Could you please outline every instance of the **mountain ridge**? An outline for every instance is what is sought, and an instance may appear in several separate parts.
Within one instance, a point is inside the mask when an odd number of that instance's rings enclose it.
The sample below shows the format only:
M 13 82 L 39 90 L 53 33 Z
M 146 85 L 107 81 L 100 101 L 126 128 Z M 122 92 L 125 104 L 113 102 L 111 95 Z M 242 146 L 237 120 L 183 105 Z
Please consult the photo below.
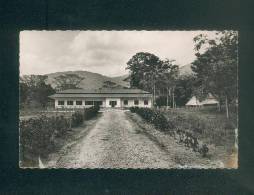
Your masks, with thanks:
M 78 86 L 79 87 L 83 89 L 97 89 L 102 88 L 105 84 L 105 82 L 108 82 L 115 83 L 115 86 L 120 87 L 127 88 L 125 87 L 129 88 L 129 83 L 121 79 L 121 76 L 116 78 L 107 76 L 97 73 L 87 71 L 83 71 L 77 70 L 79 71 L 65 71 L 52 73 L 46 74 L 44 75 L 48 76 L 46 83 L 51 85 L 54 89 L 56 86 L 55 79 L 57 76 L 69 74 L 75 74 L 81 77 L 85 77 L 84 78 L 80 83 Z
M 180 76 L 190 75 L 194 73 L 193 72 L 191 68 L 191 64 L 188 64 L 184 65 L 180 67 L 179 68 Z
M 46 83 L 51 85 L 54 89 L 56 86 L 55 78 L 61 75 L 72 74 L 74 74 L 84 78 L 77 87 L 84 89 L 97 89 L 105 87 L 105 84 L 109 83 L 114 85 L 114 87 L 123 88 L 130 88 L 130 79 L 128 74 L 117 76 L 112 77 L 88 71 L 82 70 L 78 70 L 74 71 L 65 71 L 43 74 L 44 75 L 48 76 Z M 183 66 L 179 67 L 180 75 L 189 75 L 193 73 L 191 69 L 191 64 L 188 64 Z

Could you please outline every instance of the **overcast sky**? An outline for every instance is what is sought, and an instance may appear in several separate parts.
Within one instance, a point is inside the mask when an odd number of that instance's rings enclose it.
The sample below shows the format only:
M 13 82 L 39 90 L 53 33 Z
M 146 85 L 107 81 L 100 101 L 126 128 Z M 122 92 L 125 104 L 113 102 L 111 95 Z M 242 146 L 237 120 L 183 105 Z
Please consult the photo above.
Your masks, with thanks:
M 162 59 L 175 59 L 177 64 L 181 66 L 191 63 L 195 59 L 193 38 L 199 34 L 204 33 L 214 37 L 215 31 L 206 31 L 22 31 L 20 34 L 20 74 L 44 74 L 63 71 L 67 71 L 84 70 L 98 73 L 109 76 L 120 76 L 129 72 L 125 70 L 127 61 L 138 52 L 150 52 Z

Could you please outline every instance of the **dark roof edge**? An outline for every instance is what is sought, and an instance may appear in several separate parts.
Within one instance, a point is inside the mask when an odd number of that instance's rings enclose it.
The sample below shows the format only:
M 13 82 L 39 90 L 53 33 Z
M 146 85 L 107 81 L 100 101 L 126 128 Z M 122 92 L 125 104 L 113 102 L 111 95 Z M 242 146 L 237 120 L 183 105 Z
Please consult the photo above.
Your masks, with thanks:
M 153 94 L 149 92 L 132 93 L 108 93 L 110 92 L 102 93 L 93 93 L 95 92 L 91 93 L 63 93 L 59 92 L 61 93 L 54 93 L 57 94 Z

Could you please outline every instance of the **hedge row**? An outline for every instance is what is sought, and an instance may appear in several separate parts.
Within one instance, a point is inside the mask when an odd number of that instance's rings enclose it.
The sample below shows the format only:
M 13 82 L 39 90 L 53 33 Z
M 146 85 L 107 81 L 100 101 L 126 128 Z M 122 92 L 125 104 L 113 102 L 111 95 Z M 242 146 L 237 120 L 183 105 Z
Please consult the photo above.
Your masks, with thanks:
M 32 118 L 25 120 L 20 121 L 20 158 L 22 166 L 30 166 L 28 167 L 38 166 L 38 158 L 39 156 L 43 157 L 47 157 L 48 154 L 55 150 L 56 146 L 56 137 L 63 137 L 69 129 L 70 131 L 72 127 L 76 127 L 83 123 L 84 120 L 88 120 L 94 116 L 98 113 L 99 109 L 98 107 L 92 107 L 81 111 L 77 111 L 71 115 L 71 117 L 58 116 L 48 117 L 42 114 L 40 117 Z
M 174 127 L 174 125 L 168 121 L 164 115 L 159 111 L 148 108 L 131 107 L 130 110 L 132 112 L 136 113 L 146 120 L 147 121 L 154 124 L 157 129 L 164 131 L 169 131 L 173 129 Z
M 193 149 L 193 151 L 198 152 L 204 157 L 207 155 L 209 149 L 208 148 L 206 144 L 204 144 L 200 145 L 198 140 L 195 136 L 188 132 L 186 132 L 182 130 L 175 130 L 176 128 L 172 121 L 169 121 L 161 111 L 148 108 L 131 107 L 130 110 L 131 112 L 136 113 L 146 120 L 147 121 L 155 125 L 156 128 L 162 131 L 164 131 L 169 132 L 171 136 L 175 136 L 173 137 L 178 140 L 180 143 L 184 143 L 185 146 Z
M 84 112 L 84 116 L 85 120 L 91 119 L 93 117 L 97 114 L 100 109 L 100 107 L 96 105 L 97 106 L 90 107 L 85 109 Z

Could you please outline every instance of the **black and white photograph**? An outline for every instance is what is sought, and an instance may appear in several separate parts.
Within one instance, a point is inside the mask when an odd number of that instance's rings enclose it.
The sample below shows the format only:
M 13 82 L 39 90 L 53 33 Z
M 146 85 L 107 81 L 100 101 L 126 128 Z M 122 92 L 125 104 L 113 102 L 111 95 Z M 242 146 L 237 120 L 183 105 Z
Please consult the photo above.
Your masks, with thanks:
M 204 30 L 186 31 L 90 31 L 27 31 L 20 31 L 19 38 L 19 72 L 19 167 L 24 168 L 38 168 L 127 169 L 238 169 L 238 135 L 240 131 L 238 125 L 238 32 L 233 30 L 213 31 Z

